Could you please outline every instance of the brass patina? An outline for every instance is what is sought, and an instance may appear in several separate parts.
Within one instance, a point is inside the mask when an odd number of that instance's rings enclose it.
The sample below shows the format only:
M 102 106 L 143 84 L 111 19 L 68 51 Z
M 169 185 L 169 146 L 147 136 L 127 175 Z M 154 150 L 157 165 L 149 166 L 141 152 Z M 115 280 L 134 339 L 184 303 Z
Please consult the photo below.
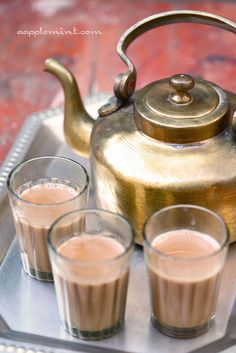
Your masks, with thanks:
M 152 213 L 165 206 L 182 203 L 205 206 L 219 213 L 225 220 L 229 228 L 231 241 L 236 241 L 236 169 L 235 114 L 236 98 L 234 94 L 225 91 L 213 83 L 195 79 L 188 75 L 179 74 L 167 79 L 154 82 L 135 92 L 136 72 L 134 65 L 126 54 L 126 50 L 131 42 L 143 33 L 155 27 L 174 23 L 189 22 L 212 25 L 236 33 L 236 23 L 222 17 L 204 12 L 187 10 L 166 12 L 149 17 L 139 22 L 124 33 L 117 46 L 118 53 L 128 67 L 128 71 L 117 76 L 114 87 L 114 95 L 107 104 L 99 109 L 99 117 L 95 122 L 84 109 L 76 82 L 71 72 L 53 59 L 47 59 L 45 70 L 55 75 L 62 83 L 65 95 L 65 113 L 64 128 L 67 141 L 81 155 L 88 156 L 90 150 L 91 169 L 96 201 L 98 207 L 122 214 L 132 223 L 136 233 L 136 242 L 141 244 L 143 227 L 146 220 Z

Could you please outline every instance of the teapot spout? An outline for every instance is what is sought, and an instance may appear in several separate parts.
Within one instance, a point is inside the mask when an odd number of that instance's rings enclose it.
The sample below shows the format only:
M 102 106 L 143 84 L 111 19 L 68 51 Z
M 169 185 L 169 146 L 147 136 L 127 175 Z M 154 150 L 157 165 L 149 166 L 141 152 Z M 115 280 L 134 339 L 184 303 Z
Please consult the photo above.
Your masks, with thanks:
M 78 87 L 75 79 L 72 73 L 55 59 L 49 58 L 45 62 L 45 66 L 44 71 L 48 72 L 55 76 L 61 83 L 64 91 L 65 100 L 64 109 L 64 131 L 66 140 L 69 145 L 78 153 L 82 156 L 87 157 L 89 156 L 90 137 L 94 122 L 94 119 L 88 114 L 83 105 Z

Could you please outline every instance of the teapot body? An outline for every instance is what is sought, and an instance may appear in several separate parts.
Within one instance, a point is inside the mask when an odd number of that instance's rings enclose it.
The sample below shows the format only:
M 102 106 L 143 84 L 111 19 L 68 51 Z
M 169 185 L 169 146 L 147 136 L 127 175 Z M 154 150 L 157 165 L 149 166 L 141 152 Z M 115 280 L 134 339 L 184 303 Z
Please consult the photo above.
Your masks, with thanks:
M 45 70 L 56 76 L 62 85 L 65 97 L 64 118 L 64 129 L 66 140 L 80 155 L 86 156 L 90 155 L 92 176 L 97 207 L 112 211 L 123 215 L 132 223 L 136 234 L 136 242 L 141 244 L 144 223 L 151 214 L 164 207 L 176 204 L 194 204 L 206 207 L 215 211 L 223 217 L 229 228 L 231 241 L 236 240 L 236 218 L 234 214 L 236 207 L 236 143 L 234 139 L 236 115 L 236 96 L 223 90 L 214 83 L 192 77 L 183 73 L 175 75 L 168 79 L 163 79 L 150 83 L 139 91 L 135 91 L 137 72 L 133 63 L 126 52 L 130 44 L 142 34 L 156 27 L 181 23 L 197 23 L 218 27 L 236 34 L 236 23 L 220 16 L 200 11 L 184 10 L 176 10 L 153 15 L 136 23 L 123 34 L 117 45 L 117 52 L 127 67 L 127 71 L 117 75 L 114 84 L 114 96 L 99 109 L 99 119 L 95 122 L 89 115 L 83 105 L 75 78 L 70 71 L 53 59 L 46 60 Z
M 206 207 L 215 211 L 222 216 L 228 225 L 231 241 L 236 241 L 236 219 L 235 215 L 236 203 L 236 143 L 229 127 L 219 134 L 206 140 L 190 143 L 178 144 L 159 141 L 148 136 L 139 131 L 133 119 L 133 107 L 131 102 L 128 107 L 105 118 L 101 118 L 95 123 L 92 133 L 90 154 L 92 177 L 97 207 L 121 214 L 130 221 L 135 231 L 137 244 L 142 244 L 142 233 L 144 224 L 147 218 L 156 211 L 167 206 L 177 204 L 194 204 Z

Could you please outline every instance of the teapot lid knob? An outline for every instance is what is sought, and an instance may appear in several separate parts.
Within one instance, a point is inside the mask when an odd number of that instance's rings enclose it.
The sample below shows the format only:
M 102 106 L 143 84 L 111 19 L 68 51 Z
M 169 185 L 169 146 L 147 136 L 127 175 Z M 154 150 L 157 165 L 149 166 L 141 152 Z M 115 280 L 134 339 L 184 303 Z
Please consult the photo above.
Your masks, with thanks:
M 173 75 L 169 80 L 169 84 L 176 90 L 170 94 L 170 99 L 173 103 L 178 104 L 186 104 L 191 102 L 192 100 L 192 96 L 190 95 L 188 91 L 190 90 L 194 87 L 195 83 L 193 78 L 189 75 L 183 74 Z

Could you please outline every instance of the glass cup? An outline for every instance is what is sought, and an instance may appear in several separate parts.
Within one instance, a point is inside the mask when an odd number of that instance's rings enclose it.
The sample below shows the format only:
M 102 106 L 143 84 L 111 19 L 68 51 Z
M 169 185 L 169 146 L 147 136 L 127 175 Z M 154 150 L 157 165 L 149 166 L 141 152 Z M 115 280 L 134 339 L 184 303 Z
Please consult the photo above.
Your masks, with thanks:
M 228 235 L 227 228 L 223 220 L 215 213 L 205 208 L 192 205 L 177 205 L 162 209 L 154 214 L 147 220 L 144 230 L 144 241 L 145 259 L 148 271 L 152 312 L 152 324 L 163 333 L 173 337 L 184 338 L 195 337 L 205 332 L 212 326 L 215 316 L 220 283 L 221 273 L 226 257 L 228 245 Z
M 10 202 L 12 210 L 23 266 L 25 270 L 30 276 L 40 280 L 53 281 L 52 271 L 47 248 L 47 236 L 48 230 L 52 223 L 59 217 L 67 212 L 77 209 L 86 207 L 87 204 L 89 179 L 85 168 L 73 160 L 61 157 L 50 156 L 46 156 L 28 160 L 20 164 L 13 169 L 9 175 L 7 183 Z
M 61 217 L 53 224 L 49 231 L 49 252 L 52 265 L 59 311 L 62 324 L 67 332 L 72 335 L 87 340 L 98 340 L 112 335 L 123 326 L 125 311 L 130 262 L 134 241 L 134 234 L 131 226 L 123 217 L 107 211 L 90 209 L 71 212 Z

